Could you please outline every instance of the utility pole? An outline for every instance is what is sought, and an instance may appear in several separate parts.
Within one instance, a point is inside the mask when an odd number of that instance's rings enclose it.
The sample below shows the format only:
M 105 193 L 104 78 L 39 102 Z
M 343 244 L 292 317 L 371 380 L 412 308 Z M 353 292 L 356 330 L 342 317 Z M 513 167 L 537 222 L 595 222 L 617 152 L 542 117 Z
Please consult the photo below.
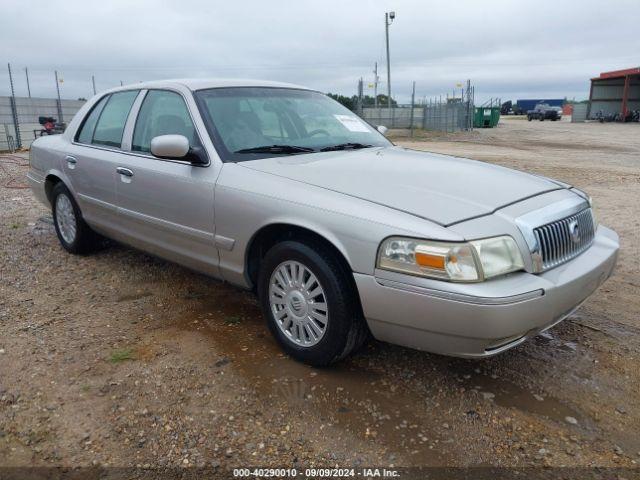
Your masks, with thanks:
M 21 138 L 16 104 L 15 97 L 14 85 L 12 75 L 10 63 L 8 63 L 8 70 L 10 83 L 11 95 L 11 103 L 12 115 L 14 123 L 16 139 L 16 148 L 18 149 L 22 148 Z
M 387 81 L 388 103 L 388 109 L 391 109 L 391 85 L 390 62 L 389 35 L 389 27 L 393 21 L 395 17 L 395 12 L 385 12 L 385 23 L 386 45 L 387 69 Z
M 63 123 L 63 116 L 61 102 L 59 84 L 58 73 L 56 69 L 55 74 L 55 78 L 57 94 L 57 101 L 58 121 L 59 123 Z
M 92 82 L 93 92 L 94 96 L 96 94 L 95 77 L 96 76 L 92 75 Z
M 357 112 L 359 116 L 363 116 L 363 78 L 361 77 L 358 82 L 358 93 Z
M 374 107 L 377 112 L 378 104 L 378 100 L 377 95 L 378 97 L 377 91 L 379 79 L 378 73 L 377 62 L 375 62 L 374 71 L 373 70 L 374 76 Z
M 414 80 L 413 83 L 411 100 L 410 121 L 410 136 L 413 137 L 414 123 L 414 114 L 415 92 L 415 87 L 416 83 Z
M 25 66 L 26 83 L 27 83 L 28 97 L 31 98 L 30 85 L 29 81 L 28 68 L 26 67 Z

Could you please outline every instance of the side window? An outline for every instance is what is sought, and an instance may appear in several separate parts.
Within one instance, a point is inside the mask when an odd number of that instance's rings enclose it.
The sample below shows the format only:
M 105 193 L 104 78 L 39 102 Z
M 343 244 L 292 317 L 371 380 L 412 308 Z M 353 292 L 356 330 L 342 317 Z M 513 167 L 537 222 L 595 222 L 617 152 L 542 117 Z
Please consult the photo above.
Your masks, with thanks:
M 101 112 L 109 96 L 107 95 L 100 100 L 92 109 L 86 117 L 82 126 L 79 132 L 76 137 L 76 141 L 83 143 L 91 143 L 96 124 Z
M 107 102 L 100 115 L 94 133 L 92 143 L 94 144 L 120 148 L 125 125 L 129 112 L 138 93 L 137 90 L 116 93 L 112 94 Z
M 171 134 L 183 135 L 188 139 L 191 146 L 195 146 L 199 143 L 194 126 L 183 98 L 177 93 L 164 90 L 150 90 L 145 97 L 139 112 L 134 131 L 132 146 L 132 151 L 150 152 L 151 139 L 157 136 Z

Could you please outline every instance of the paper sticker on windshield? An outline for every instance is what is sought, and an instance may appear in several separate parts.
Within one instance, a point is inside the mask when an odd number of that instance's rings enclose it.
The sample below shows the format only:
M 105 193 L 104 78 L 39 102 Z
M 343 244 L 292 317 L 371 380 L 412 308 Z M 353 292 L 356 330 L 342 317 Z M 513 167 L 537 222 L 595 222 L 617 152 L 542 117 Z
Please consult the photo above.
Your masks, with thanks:
M 365 124 L 357 118 L 353 116 L 347 115 L 334 115 L 335 118 L 342 123 L 342 125 L 350 131 L 355 132 L 369 132 Z

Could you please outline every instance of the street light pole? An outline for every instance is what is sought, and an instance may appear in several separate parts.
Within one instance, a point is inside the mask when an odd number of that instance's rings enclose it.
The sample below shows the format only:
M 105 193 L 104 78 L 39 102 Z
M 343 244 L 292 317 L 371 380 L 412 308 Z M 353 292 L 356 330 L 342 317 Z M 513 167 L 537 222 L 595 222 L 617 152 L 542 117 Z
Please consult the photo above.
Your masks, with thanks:
M 30 84 L 29 81 L 28 69 L 26 66 L 25 69 L 26 81 L 28 93 L 28 97 L 31 98 Z
M 387 81 L 388 103 L 388 108 L 391 109 L 391 89 L 390 60 L 389 37 L 389 27 L 393 21 L 395 17 L 395 12 L 385 12 L 385 23 L 386 45 L 387 69 Z
M 378 97 L 377 99 L 378 94 L 377 92 L 379 76 L 378 78 L 378 69 L 377 62 L 375 62 L 375 65 L 373 73 L 374 73 L 374 107 L 377 113 L 378 103 Z
M 55 76 L 56 87 L 57 93 L 57 101 L 58 121 L 59 123 L 63 123 L 63 115 L 61 101 L 59 85 L 60 81 L 59 81 L 57 69 L 55 72 L 54 70 Z

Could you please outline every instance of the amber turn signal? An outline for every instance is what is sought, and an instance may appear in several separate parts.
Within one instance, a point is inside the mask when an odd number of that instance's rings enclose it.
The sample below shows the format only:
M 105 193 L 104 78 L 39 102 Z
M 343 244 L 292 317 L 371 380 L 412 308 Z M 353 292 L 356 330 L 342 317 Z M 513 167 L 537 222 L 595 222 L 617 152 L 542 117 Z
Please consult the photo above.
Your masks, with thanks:
M 431 268 L 435 269 L 444 270 L 445 268 L 445 257 L 440 255 L 436 255 L 419 252 L 415 252 L 415 260 L 417 264 L 423 267 Z

